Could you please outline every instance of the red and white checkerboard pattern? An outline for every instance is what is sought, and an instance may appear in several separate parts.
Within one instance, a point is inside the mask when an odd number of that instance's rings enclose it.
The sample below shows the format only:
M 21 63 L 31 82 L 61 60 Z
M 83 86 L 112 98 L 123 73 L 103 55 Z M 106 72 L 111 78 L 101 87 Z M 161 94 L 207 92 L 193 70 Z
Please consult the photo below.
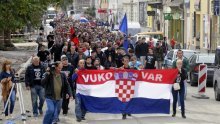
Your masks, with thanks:
M 119 99 L 119 100 L 123 102 L 127 102 L 133 97 L 134 93 L 135 85 L 135 81 L 127 80 L 116 80 L 116 87 L 115 91 L 116 95 Z

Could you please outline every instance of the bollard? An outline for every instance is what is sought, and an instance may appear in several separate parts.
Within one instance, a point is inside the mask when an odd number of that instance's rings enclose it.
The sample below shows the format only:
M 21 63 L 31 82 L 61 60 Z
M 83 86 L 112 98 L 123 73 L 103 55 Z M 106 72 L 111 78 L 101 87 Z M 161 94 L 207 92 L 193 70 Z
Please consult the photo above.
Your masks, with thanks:
M 192 97 L 200 99 L 209 99 L 209 97 L 205 95 L 206 88 L 207 78 L 207 65 L 205 64 L 201 64 L 199 65 L 198 80 L 198 93 L 192 96 Z

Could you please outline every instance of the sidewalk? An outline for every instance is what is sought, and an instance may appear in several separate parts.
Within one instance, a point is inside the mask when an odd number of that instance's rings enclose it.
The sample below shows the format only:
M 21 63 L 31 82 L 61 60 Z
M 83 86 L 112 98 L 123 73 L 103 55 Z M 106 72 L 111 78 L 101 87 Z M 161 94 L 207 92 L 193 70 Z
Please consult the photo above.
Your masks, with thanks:
M 31 47 L 36 46 L 37 48 L 37 43 L 35 42 L 27 42 L 25 43 L 15 43 L 13 44 L 17 47 L 29 47 L 30 46 Z M 43 42 L 44 45 L 47 45 L 47 42 Z

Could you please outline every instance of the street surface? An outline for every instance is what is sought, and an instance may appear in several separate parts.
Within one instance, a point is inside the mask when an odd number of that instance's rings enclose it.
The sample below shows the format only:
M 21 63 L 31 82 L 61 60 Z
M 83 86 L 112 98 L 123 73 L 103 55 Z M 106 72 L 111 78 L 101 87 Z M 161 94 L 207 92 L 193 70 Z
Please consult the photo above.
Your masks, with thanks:
M 64 117 L 61 113 L 60 120 L 60 124 L 148 124 L 196 124 L 219 124 L 220 120 L 219 115 L 220 117 L 220 107 L 219 102 L 215 101 L 214 96 L 213 88 L 209 87 L 207 88 L 207 92 L 206 94 L 211 98 L 205 100 L 201 99 L 197 99 L 192 97 L 193 94 L 196 93 L 197 88 L 195 87 L 188 86 L 188 91 L 186 103 L 186 119 L 182 119 L 180 110 L 177 111 L 177 115 L 174 119 L 171 115 L 154 114 L 150 115 L 144 114 L 137 115 L 132 115 L 132 117 L 128 117 L 127 120 L 122 120 L 120 114 L 104 114 L 88 113 L 86 116 L 87 121 L 83 121 L 79 123 L 76 122 L 75 118 L 74 105 L 74 101 L 71 101 L 69 105 L 70 109 L 68 116 Z M 26 90 L 25 89 L 23 93 L 24 97 L 24 101 L 25 109 L 31 111 L 31 105 L 30 92 Z M 36 119 L 32 117 L 28 117 L 26 123 L 29 124 L 38 124 L 42 123 L 43 116 Z M 19 104 L 18 100 L 16 103 L 14 116 L 19 115 L 20 110 L 19 109 Z M 16 124 L 21 124 L 24 123 L 20 120 L 16 120 Z M 46 110 L 46 105 L 44 105 L 44 110 Z M 171 112 L 172 114 L 172 110 L 171 108 Z M 31 112 L 30 114 L 27 115 L 31 115 Z
M 87 113 L 86 120 L 79 123 L 75 120 L 74 104 L 74 100 L 71 101 L 69 106 L 70 110 L 69 109 L 69 113 L 65 118 L 61 113 L 60 118 L 60 124 L 148 124 L 146 123 L 153 124 L 208 124 L 220 124 L 220 102 L 215 101 L 214 96 L 214 92 L 212 87 L 208 87 L 207 90 L 206 95 L 210 97 L 210 99 L 196 99 L 191 96 L 197 92 L 197 87 L 192 87 L 188 85 L 188 91 L 186 103 L 186 119 L 182 119 L 180 110 L 177 111 L 177 115 L 174 119 L 171 115 L 156 114 L 146 115 L 148 114 L 133 115 L 125 120 L 121 120 L 121 114 L 105 114 Z M 33 49 L 32 51 L 5 51 L 7 52 L 0 51 L 1 60 L 7 58 L 12 59 L 15 68 L 17 68 L 27 61 L 30 56 L 34 53 Z M 23 89 L 24 105 L 26 110 L 32 111 L 32 107 L 31 103 L 30 92 L 25 89 L 24 84 L 23 84 Z M 20 112 L 19 101 L 16 101 L 15 111 L 13 117 L 19 117 L 14 121 L 18 124 L 24 124 L 20 119 Z M 43 117 L 34 118 L 32 117 L 27 117 L 26 124 L 41 124 Z M 31 45 L 36 46 L 36 43 L 28 43 L 27 46 Z M 3 121 L 0 121 L 0 124 L 4 123 L 6 121 L 2 115 Z M 46 103 L 44 106 L 44 114 L 46 109 Z M 26 114 L 32 116 L 32 112 Z M 3 107 L 1 103 L 1 110 L 3 110 Z M 24 46 L 24 44 L 21 45 Z M 172 114 L 172 108 L 171 111 Z

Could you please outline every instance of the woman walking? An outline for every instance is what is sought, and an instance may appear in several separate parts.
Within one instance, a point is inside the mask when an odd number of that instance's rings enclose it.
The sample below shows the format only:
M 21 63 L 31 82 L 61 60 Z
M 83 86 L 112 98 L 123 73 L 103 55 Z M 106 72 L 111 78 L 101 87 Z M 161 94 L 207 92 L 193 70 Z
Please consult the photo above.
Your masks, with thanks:
M 0 74 L 0 79 L 2 87 L 2 95 L 4 103 L 4 107 L 6 107 L 5 113 L 6 118 L 7 120 L 9 113 L 11 117 L 14 109 L 14 108 L 16 96 L 16 91 L 15 87 L 13 90 L 10 88 L 12 88 L 12 83 L 14 83 L 14 76 L 15 72 L 14 71 L 11 67 L 11 61 L 7 60 L 5 60 L 2 65 L 2 72 Z M 8 108 L 10 102 L 10 110 L 8 114 Z M 12 92 L 10 98 L 9 95 L 11 90 L 12 90 Z M 9 100 L 9 101 L 7 105 L 7 107 L 6 105 L 8 98 Z
M 176 63 L 176 66 L 179 72 L 178 73 L 178 77 L 177 75 L 176 81 L 173 86 L 172 90 L 173 98 L 173 112 L 172 117 L 175 117 L 176 115 L 176 106 L 178 98 L 178 94 L 179 94 L 181 106 L 181 110 L 182 118 L 186 118 L 185 113 L 185 109 L 184 96 L 185 92 L 184 81 L 186 78 L 186 72 L 182 67 L 183 62 L 182 61 L 181 59 L 178 59 Z

